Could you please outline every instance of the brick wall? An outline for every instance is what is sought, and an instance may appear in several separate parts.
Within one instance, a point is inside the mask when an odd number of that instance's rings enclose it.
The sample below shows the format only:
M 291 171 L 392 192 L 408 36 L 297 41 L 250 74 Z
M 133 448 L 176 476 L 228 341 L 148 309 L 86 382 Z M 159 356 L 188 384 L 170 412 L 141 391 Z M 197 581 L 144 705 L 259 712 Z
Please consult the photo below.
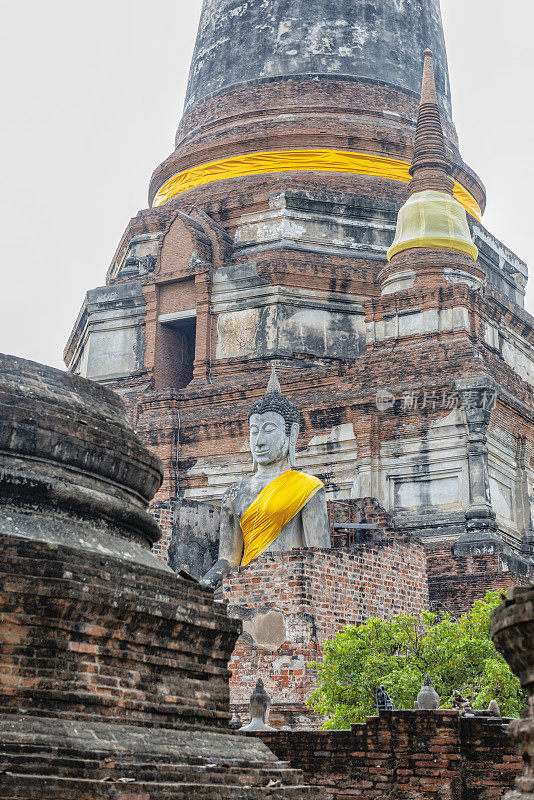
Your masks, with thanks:
M 313 80 L 293 77 L 257 86 L 243 87 L 218 94 L 202 103 L 183 118 L 178 135 L 179 145 L 176 151 L 157 168 L 151 180 L 150 199 L 168 178 L 187 167 L 238 154 L 283 149 L 329 148 L 362 152 L 374 152 L 396 158 L 411 159 L 413 152 L 413 122 L 417 116 L 418 98 L 387 86 L 378 86 L 366 81 Z M 202 207 L 220 192 L 216 183 L 186 193 L 182 198 Z M 458 156 L 454 157 L 461 182 L 474 192 L 482 204 L 485 199 L 481 184 L 468 173 Z M 240 203 L 246 207 L 258 193 L 257 176 L 250 176 L 249 190 Z M 227 206 L 235 199 L 235 182 L 221 181 Z M 443 122 L 449 143 L 457 154 L 457 136 L 451 124 L 443 117 Z M 403 119 L 393 127 L 382 114 L 382 109 L 395 108 Z M 333 182 L 339 184 L 345 176 L 337 173 Z M 389 180 L 389 193 L 393 194 L 397 187 Z M 318 177 L 324 182 L 331 176 L 322 174 Z M 336 112 L 332 114 L 333 98 Z M 373 180 L 365 175 L 368 184 Z
M 227 617 L 226 612 L 207 591 L 192 582 L 173 580 L 173 575 L 127 558 L 119 558 L 121 540 L 109 536 L 106 555 L 86 549 L 3 534 L 0 538 L 2 546 L 0 609 L 0 720 L 7 714 L 84 720 L 171 728 L 194 724 L 228 728 L 228 679 L 227 662 L 240 625 Z
M 504 792 L 512 787 L 514 779 L 521 772 L 521 759 L 515 753 L 512 741 L 508 736 L 504 722 L 495 718 L 463 718 L 455 711 L 422 712 L 398 711 L 367 719 L 366 724 L 354 725 L 351 731 L 313 732 L 278 732 L 274 734 L 257 734 L 279 758 L 301 768 L 307 782 L 323 789 L 323 800 L 351 800 L 358 797 L 373 798 L 393 797 L 400 800 L 500 800 Z
M 531 577 L 521 574 L 516 565 L 514 557 L 505 554 L 491 553 L 479 555 L 455 556 L 452 551 L 452 545 L 446 546 L 427 546 L 427 555 L 429 592 L 432 601 L 440 608 L 449 610 L 453 615 L 467 612 L 476 600 L 483 599 L 487 591 L 506 591 L 516 585 L 526 585 L 531 582 Z
M 160 540 L 154 544 L 152 550 L 155 555 L 165 561 L 168 561 L 168 551 L 173 533 L 173 526 L 175 510 L 174 509 L 175 503 L 171 500 L 155 503 L 150 510 L 152 514 L 160 526 L 162 533 Z
M 297 550 L 286 553 L 268 553 L 247 567 L 234 570 L 224 583 L 223 596 L 228 603 L 230 615 L 240 617 L 244 622 L 246 634 L 239 639 L 231 659 L 231 702 L 235 704 L 247 703 L 258 678 L 263 679 L 274 704 L 303 704 L 315 685 L 315 674 L 306 664 L 321 658 L 323 642 L 330 639 L 347 624 L 360 624 L 373 617 L 390 618 L 399 613 L 418 614 L 428 607 L 428 590 L 426 578 L 426 558 L 422 546 L 417 542 L 400 537 L 359 546 L 349 550 Z M 277 612 L 276 624 L 284 626 L 285 641 L 258 642 L 258 635 L 251 629 L 261 625 L 269 612 Z

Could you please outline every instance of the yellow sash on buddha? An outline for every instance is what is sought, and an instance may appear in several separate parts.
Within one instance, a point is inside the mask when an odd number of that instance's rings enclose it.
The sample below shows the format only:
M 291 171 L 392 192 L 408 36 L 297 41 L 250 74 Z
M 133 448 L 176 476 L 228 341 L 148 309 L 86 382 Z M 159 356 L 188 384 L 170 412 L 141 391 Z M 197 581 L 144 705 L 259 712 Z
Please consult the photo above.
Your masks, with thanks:
M 243 515 L 241 522 L 244 540 L 244 553 L 241 566 L 245 566 L 258 557 L 277 539 L 285 525 L 295 517 L 315 494 L 325 485 L 316 477 L 292 470 L 289 470 L 276 478 L 265 487 Z

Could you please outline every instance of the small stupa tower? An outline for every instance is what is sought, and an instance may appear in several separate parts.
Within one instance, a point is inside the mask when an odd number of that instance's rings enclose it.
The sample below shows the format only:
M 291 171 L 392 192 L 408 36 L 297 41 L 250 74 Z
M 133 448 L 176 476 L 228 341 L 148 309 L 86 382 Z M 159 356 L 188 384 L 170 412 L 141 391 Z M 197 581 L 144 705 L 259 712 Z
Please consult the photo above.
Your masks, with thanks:
M 476 280 L 484 281 L 484 273 L 476 264 L 478 257 L 478 250 L 473 241 L 468 224 L 466 212 L 454 195 L 454 182 L 451 177 L 452 167 L 446 153 L 442 124 L 438 104 L 431 50 L 425 50 L 422 89 L 415 137 L 414 154 L 409 172 L 412 177 L 408 187 L 408 198 L 399 211 L 395 238 L 387 254 L 389 264 L 382 272 L 383 289 L 392 289 L 396 275 L 402 284 L 408 273 L 419 286 L 424 281 L 431 287 L 440 281 L 447 285 L 446 267 L 462 268 Z

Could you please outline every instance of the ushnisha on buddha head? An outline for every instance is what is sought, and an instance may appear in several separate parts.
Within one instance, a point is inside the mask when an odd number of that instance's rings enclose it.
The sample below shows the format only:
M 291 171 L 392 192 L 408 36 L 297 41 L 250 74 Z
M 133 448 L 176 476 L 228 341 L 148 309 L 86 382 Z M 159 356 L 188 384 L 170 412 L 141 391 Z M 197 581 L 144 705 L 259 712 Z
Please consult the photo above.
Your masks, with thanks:
M 250 409 L 249 417 L 250 446 L 253 457 L 254 471 L 260 466 L 267 466 L 287 459 L 290 467 L 295 467 L 296 461 L 296 448 L 300 427 L 300 413 L 297 407 L 287 398 L 282 394 L 280 384 L 273 367 L 266 395 Z

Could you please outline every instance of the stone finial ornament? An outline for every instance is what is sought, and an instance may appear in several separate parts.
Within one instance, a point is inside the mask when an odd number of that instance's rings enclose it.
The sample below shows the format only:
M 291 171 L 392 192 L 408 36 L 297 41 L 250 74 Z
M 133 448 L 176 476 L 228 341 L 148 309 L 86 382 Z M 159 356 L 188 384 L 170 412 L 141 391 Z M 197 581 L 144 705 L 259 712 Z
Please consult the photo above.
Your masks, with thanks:
M 487 711 L 489 716 L 497 717 L 498 718 L 502 718 L 502 713 L 498 703 L 494 698 L 490 703 Z
M 275 729 L 266 724 L 271 704 L 271 699 L 265 690 L 263 680 L 259 678 L 250 699 L 250 711 L 251 721 L 248 725 L 241 728 L 241 731 L 273 731 Z
M 440 697 L 435 689 L 430 675 L 427 673 L 420 691 L 415 702 L 414 707 L 417 710 L 425 710 L 429 711 L 438 709 L 440 704 Z
M 408 186 L 408 199 L 399 211 L 395 239 L 387 253 L 388 261 L 408 250 L 420 248 L 450 250 L 461 253 L 476 261 L 478 252 L 471 235 L 464 208 L 454 195 L 455 183 L 452 177 L 452 166 L 447 155 L 440 111 L 438 105 L 434 70 L 431 50 L 425 50 L 424 57 L 421 98 L 416 129 L 413 158 L 409 172 L 412 178 Z

